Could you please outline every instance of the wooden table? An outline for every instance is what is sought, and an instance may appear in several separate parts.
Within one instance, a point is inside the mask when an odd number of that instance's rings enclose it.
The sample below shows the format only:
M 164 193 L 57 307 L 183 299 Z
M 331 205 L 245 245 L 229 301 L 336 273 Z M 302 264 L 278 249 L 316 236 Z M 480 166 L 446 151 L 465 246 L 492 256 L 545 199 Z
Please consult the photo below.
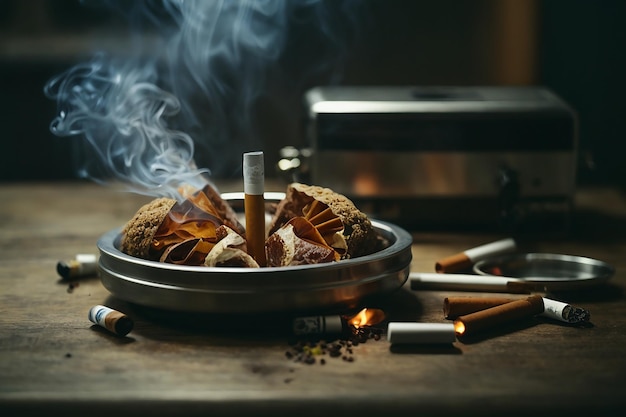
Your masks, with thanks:
M 577 196 L 577 209 L 572 232 L 568 237 L 528 240 L 523 249 L 597 257 L 616 266 L 617 272 L 606 286 L 569 294 L 559 294 L 560 299 L 592 311 L 592 326 L 574 327 L 543 319 L 534 319 L 502 327 L 473 340 L 442 347 L 392 349 L 384 337 L 353 348 L 353 362 L 328 357 L 325 365 L 297 363 L 287 358 L 290 336 L 275 329 L 280 326 L 252 317 L 244 323 L 189 317 L 182 321 L 112 298 L 95 276 L 71 283 L 60 280 L 55 268 L 58 261 L 71 259 L 78 253 L 95 253 L 98 236 L 125 223 L 148 197 L 124 193 L 90 183 L 0 184 L 0 412 L 4 415 L 149 415 L 346 415 L 549 415 L 609 415 L 625 408 L 624 379 L 626 372 L 626 271 L 626 199 L 611 189 L 581 190 Z M 501 237 L 487 233 L 414 233 L 412 271 L 432 271 L 436 259 Z M 412 291 L 407 287 L 381 301 L 396 319 L 443 323 L 442 302 L 445 296 L 468 294 L 442 291 Z M 87 321 L 89 307 L 105 303 L 130 315 L 136 321 L 133 331 L 125 338 L 117 337 Z

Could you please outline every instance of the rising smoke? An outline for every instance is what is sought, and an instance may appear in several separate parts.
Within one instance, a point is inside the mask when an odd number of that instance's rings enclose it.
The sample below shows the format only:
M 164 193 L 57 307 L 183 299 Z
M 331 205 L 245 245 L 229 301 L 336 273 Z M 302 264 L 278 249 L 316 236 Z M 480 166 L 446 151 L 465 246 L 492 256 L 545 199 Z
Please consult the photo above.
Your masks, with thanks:
M 124 11 L 133 27 L 154 28 L 163 45 L 149 48 L 141 41 L 131 42 L 133 58 L 116 56 L 108 51 L 96 54 L 91 61 L 76 66 L 49 81 L 44 90 L 46 95 L 57 102 L 58 114 L 51 124 L 52 133 L 59 136 L 79 136 L 85 139 L 97 158 L 84 160 L 79 175 L 99 181 L 114 179 L 128 185 L 131 190 L 144 194 L 176 197 L 178 184 L 186 183 L 199 187 L 205 184 L 210 173 L 228 166 L 239 168 L 242 152 L 264 147 L 254 127 L 253 109 L 259 98 L 265 94 L 266 76 L 275 68 L 298 61 L 305 62 L 291 67 L 285 78 L 291 82 L 321 67 L 314 63 L 328 62 L 328 49 L 338 53 L 346 38 L 342 36 L 353 26 L 353 17 L 359 0 L 324 1 L 318 0 L 164 0 L 160 2 L 134 0 Z M 196 167 L 197 151 L 199 147 L 205 150 L 201 168 Z M 295 53 L 300 57 L 295 60 L 289 57 Z M 119 2 L 109 2 L 121 9 Z

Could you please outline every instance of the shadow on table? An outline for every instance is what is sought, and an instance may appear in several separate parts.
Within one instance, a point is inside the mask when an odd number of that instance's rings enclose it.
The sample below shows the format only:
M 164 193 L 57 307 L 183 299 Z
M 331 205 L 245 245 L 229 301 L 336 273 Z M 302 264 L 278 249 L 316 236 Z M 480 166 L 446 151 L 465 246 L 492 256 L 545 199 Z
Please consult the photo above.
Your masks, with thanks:
M 395 321 L 417 320 L 422 313 L 422 307 L 414 293 L 400 289 L 390 294 L 362 300 L 357 307 L 350 309 L 333 308 L 324 310 L 249 314 L 214 314 L 173 311 L 137 305 L 109 296 L 104 303 L 108 306 L 125 313 L 135 320 L 135 325 L 130 336 L 134 333 L 155 340 L 184 338 L 189 341 L 200 341 L 209 336 L 216 338 L 222 337 L 234 340 L 248 341 L 253 340 L 283 340 L 293 336 L 293 320 L 298 317 L 317 316 L 352 316 L 363 308 L 371 308 L 382 309 L 386 315 L 386 322 L 379 324 L 385 327 L 390 318 Z

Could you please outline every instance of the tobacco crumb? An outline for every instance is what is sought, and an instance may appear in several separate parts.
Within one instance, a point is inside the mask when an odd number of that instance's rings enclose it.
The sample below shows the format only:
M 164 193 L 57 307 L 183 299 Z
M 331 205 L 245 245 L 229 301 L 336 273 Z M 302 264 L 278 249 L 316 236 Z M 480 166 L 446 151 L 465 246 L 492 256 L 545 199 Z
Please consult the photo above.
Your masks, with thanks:
M 341 351 L 337 350 L 331 350 L 329 353 L 331 357 L 337 357 L 342 355 Z
M 65 354 L 66 359 L 67 358 L 71 358 L 72 356 L 72 354 L 68 352 L 68 353 Z
M 317 363 L 324 365 L 327 363 L 326 356 L 333 358 L 342 358 L 342 361 L 349 362 L 354 362 L 355 359 L 356 349 L 360 344 L 365 343 L 370 339 L 377 341 L 381 339 L 382 329 L 366 326 L 361 328 L 351 327 L 350 332 L 337 340 L 330 341 L 323 339 L 316 340 L 310 339 L 295 341 L 289 341 L 290 349 L 285 352 L 286 359 L 310 365 Z
M 68 285 L 67 291 L 68 293 L 72 293 L 75 288 L 79 286 L 79 283 L 77 282 L 70 282 Z
M 284 381 L 285 384 L 291 383 L 293 380 L 293 378 L 285 378 Z

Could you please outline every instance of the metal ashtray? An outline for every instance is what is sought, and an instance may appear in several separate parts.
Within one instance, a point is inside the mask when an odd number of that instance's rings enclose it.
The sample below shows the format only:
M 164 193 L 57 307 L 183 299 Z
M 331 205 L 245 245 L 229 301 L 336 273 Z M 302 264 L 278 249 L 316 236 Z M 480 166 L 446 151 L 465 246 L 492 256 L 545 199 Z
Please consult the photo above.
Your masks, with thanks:
M 614 267 L 607 263 L 594 259 L 585 257 L 559 254 L 543 253 L 524 253 L 498 256 L 482 260 L 476 263 L 473 268 L 474 272 L 481 275 L 502 276 L 515 278 L 537 284 L 537 287 L 542 287 L 547 290 L 563 291 L 598 285 L 605 282 L 611 278 L 615 271 Z
M 97 243 L 100 253 L 98 266 L 102 283 L 115 297 L 139 305 L 183 312 L 222 313 L 263 313 L 287 311 L 302 311 L 345 307 L 352 308 L 365 298 L 391 292 L 402 286 L 408 278 L 412 256 L 411 251 L 412 237 L 408 232 L 390 223 L 372 220 L 372 224 L 381 237 L 388 242 L 385 248 L 371 255 L 331 263 L 283 267 L 248 268 L 184 266 L 145 260 L 126 255 L 118 249 L 121 237 L 120 229 L 109 231 L 102 236 Z M 223 198 L 234 204 L 235 210 L 238 198 L 240 203 L 244 196 L 237 193 Z

